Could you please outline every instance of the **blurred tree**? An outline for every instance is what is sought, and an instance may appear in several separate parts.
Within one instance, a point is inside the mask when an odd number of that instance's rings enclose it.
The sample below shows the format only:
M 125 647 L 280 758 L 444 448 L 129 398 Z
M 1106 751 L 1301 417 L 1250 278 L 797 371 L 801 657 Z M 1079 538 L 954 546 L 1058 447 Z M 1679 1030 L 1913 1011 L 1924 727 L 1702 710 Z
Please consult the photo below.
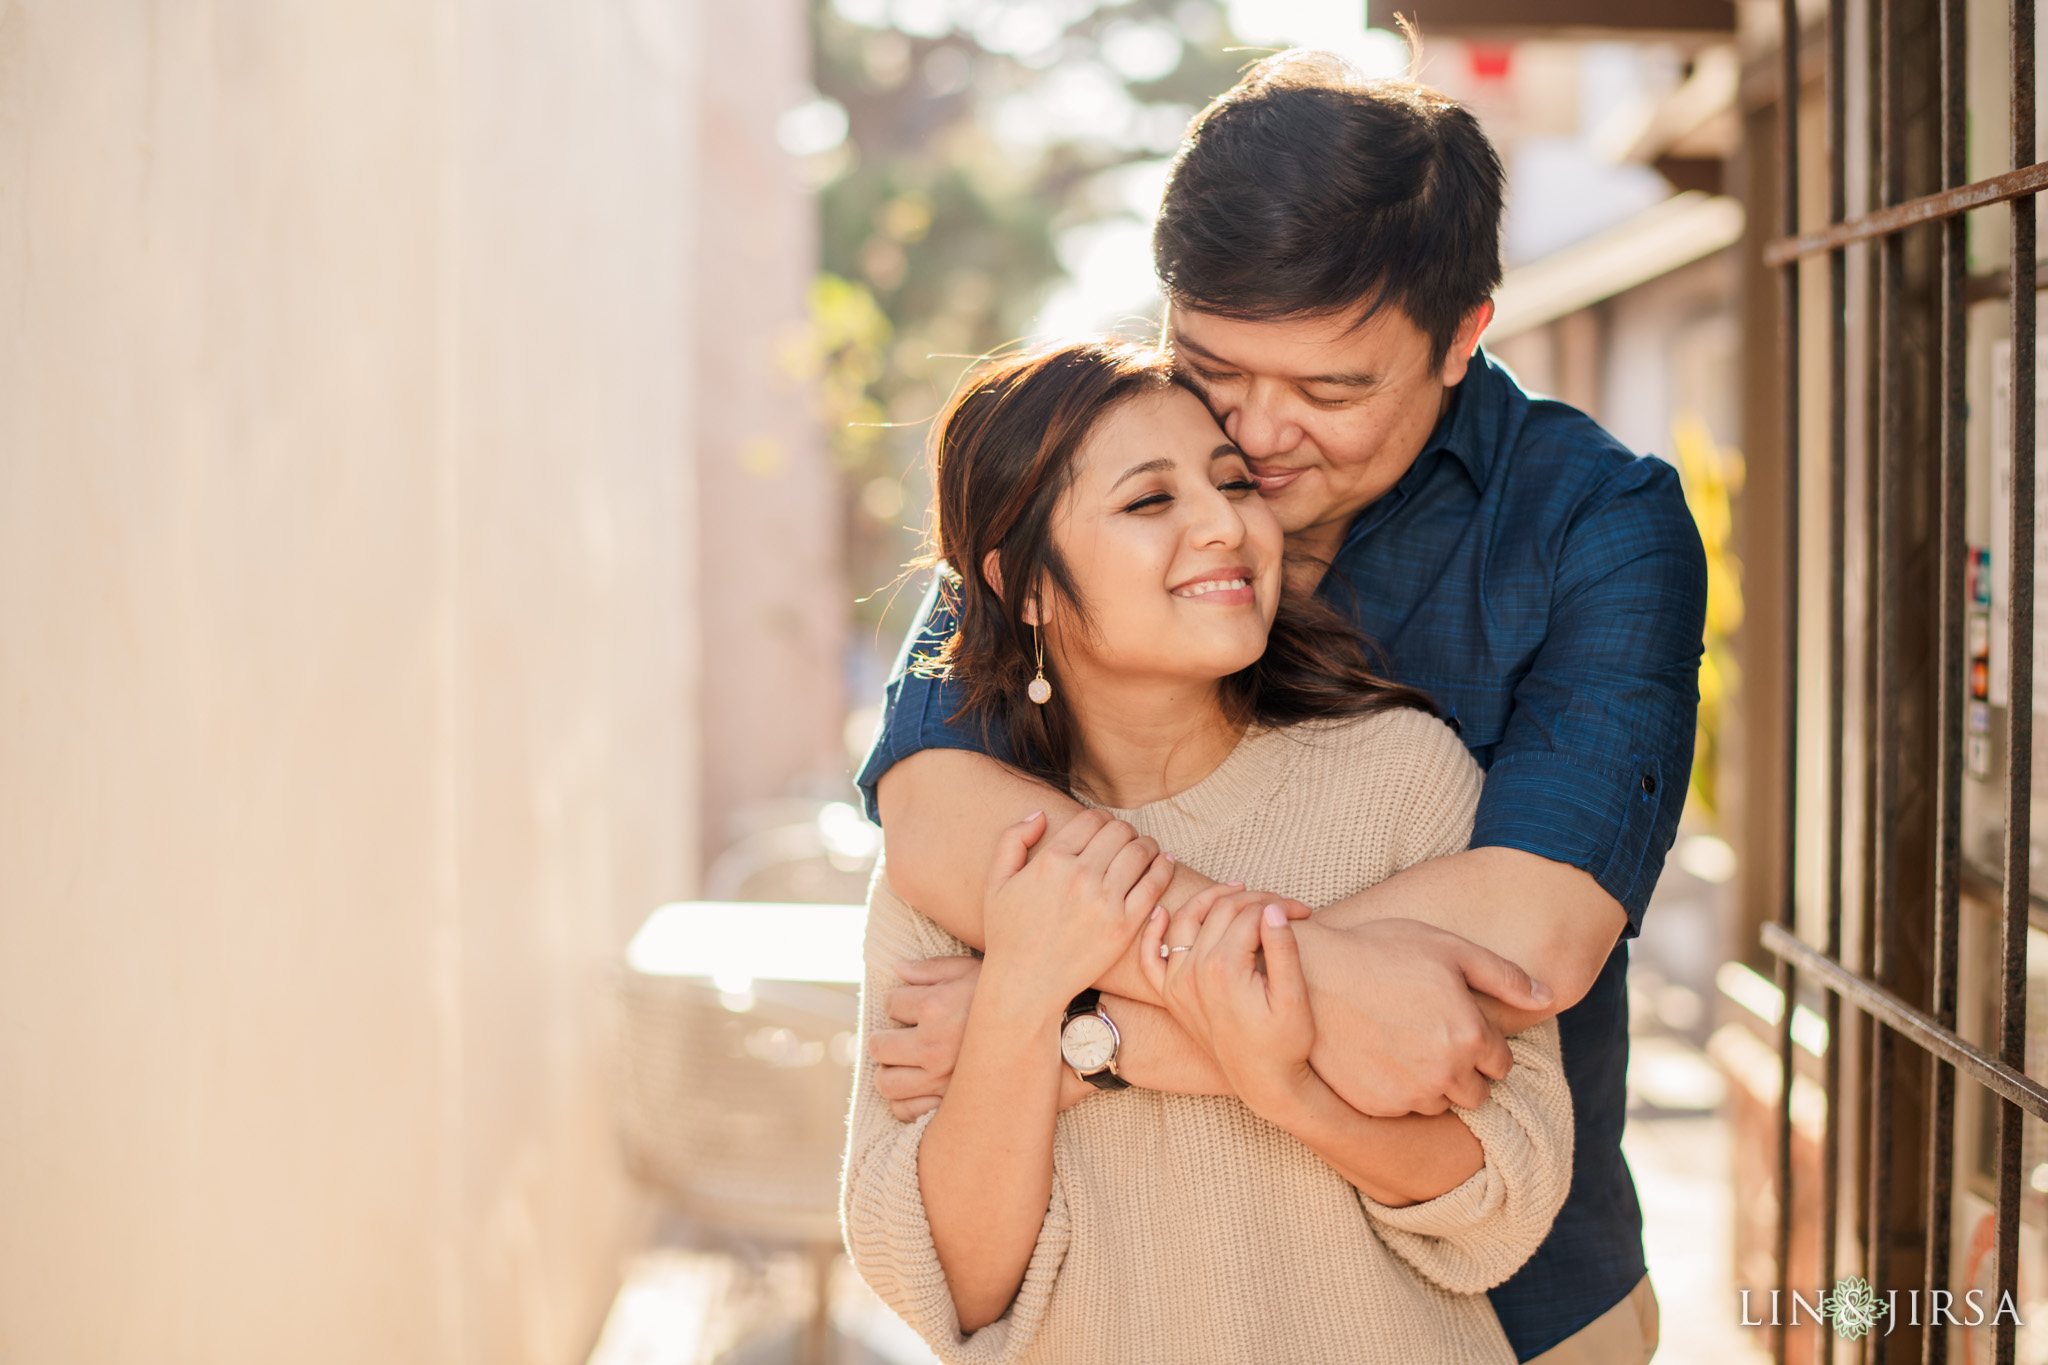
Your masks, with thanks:
M 1169 158 L 1194 111 L 1231 84 L 1257 52 L 1233 49 L 1218 0 L 811 0 L 815 99 L 784 118 L 784 145 L 802 156 L 820 192 L 821 274 L 813 296 L 813 331 L 799 361 L 821 379 L 821 412 L 849 486 L 849 577 L 872 593 L 857 614 L 858 639 L 886 664 L 916 604 L 888 590 L 918 546 L 930 486 L 920 458 L 929 423 L 973 358 L 1021 339 L 1072 263 L 1062 261 L 1062 235 L 1106 219 L 1149 221 Z

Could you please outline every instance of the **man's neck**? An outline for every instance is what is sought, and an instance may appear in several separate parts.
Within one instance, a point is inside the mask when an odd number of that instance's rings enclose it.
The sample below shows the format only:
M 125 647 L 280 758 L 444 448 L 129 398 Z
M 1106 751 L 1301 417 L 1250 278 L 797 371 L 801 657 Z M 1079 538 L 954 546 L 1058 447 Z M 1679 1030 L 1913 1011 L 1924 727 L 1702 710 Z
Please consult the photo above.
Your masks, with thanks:
M 1217 683 L 1190 684 L 1182 680 L 1130 678 L 1101 674 L 1078 680 L 1068 691 L 1079 739 L 1073 772 L 1079 789 L 1096 802 L 1119 809 L 1131 809 L 1178 794 L 1203 780 L 1226 759 L 1243 733 L 1225 717 Z
M 1313 592 L 1322 580 L 1343 545 L 1346 533 L 1357 512 L 1348 517 L 1304 528 L 1289 534 L 1286 540 L 1285 570 L 1288 589 L 1298 594 Z

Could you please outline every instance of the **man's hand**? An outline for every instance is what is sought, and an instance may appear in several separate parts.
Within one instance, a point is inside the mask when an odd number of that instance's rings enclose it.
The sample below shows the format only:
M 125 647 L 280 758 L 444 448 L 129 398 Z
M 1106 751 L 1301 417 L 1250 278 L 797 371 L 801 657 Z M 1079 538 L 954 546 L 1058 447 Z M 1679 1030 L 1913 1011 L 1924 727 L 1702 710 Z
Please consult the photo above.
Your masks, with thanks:
M 895 1118 L 906 1123 L 939 1106 L 958 1058 L 981 961 L 976 957 L 958 956 L 897 963 L 895 972 L 906 984 L 890 991 L 885 1001 L 886 1017 L 906 1027 L 878 1030 L 868 1041 L 869 1055 L 879 1066 L 875 1082 Z
M 1488 995 L 1518 1009 L 1541 1010 L 1550 1005 L 1550 992 L 1512 962 L 1455 934 L 1415 920 L 1380 919 L 1336 929 L 1315 920 L 1296 926 L 1304 969 L 1311 991 L 1317 1033 L 1311 1060 L 1317 1072 L 1348 1105 L 1367 1115 L 1440 1114 L 1452 1104 L 1475 1109 L 1488 1098 L 1491 1081 L 1505 1077 L 1512 1066 L 1510 1050 L 1479 997 Z
M 982 961 L 976 957 L 954 956 L 898 963 L 895 970 L 906 984 L 890 992 L 885 1003 L 886 1016 L 906 1026 L 878 1031 L 868 1042 L 869 1055 L 879 1064 L 876 1083 L 895 1118 L 907 1123 L 939 1107 L 957 1061 Z M 1068 1068 L 1063 1068 L 1059 1107 L 1062 1111 L 1099 1092 Z

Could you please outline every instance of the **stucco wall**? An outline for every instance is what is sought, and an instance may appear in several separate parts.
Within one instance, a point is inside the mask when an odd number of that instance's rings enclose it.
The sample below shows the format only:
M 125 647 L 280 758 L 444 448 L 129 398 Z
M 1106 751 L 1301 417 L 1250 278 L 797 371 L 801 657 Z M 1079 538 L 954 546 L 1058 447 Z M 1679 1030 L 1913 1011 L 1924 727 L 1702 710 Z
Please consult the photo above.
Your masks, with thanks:
M 649 907 L 694 885 L 697 811 L 691 274 L 697 39 L 683 0 L 157 0 L 0 0 L 0 1357 L 9 1365 L 571 1361 L 587 1346 L 639 1208 L 618 1174 L 604 1093 L 603 964 Z
M 698 480 L 706 515 L 701 536 L 705 648 L 701 701 L 704 739 L 705 851 L 712 859 L 750 826 L 751 803 L 776 796 L 846 794 L 843 669 L 851 594 L 842 564 L 845 493 L 827 454 L 805 377 L 806 291 L 817 261 L 817 210 L 793 160 L 776 145 L 777 115 L 803 100 L 810 77 L 805 5 L 796 0 L 756 0 L 742 4 L 706 0 L 699 30 L 707 54 L 700 81 L 701 184 L 706 204 L 694 251 L 702 402 L 697 413 Z

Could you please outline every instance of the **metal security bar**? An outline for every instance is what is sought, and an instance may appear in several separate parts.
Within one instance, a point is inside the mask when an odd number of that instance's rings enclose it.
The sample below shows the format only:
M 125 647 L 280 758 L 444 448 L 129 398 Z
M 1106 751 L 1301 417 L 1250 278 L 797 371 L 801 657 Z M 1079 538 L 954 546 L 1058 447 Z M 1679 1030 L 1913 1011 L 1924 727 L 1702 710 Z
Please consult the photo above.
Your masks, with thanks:
M 2048 186 L 2048 162 L 2035 162 L 2034 0 L 2007 0 L 2011 171 L 1966 183 L 1969 102 L 1966 0 L 1828 0 L 1820 42 L 1825 124 L 1827 226 L 1800 231 L 1803 30 L 1797 0 L 1781 0 L 1776 152 L 1777 237 L 1761 254 L 1777 275 L 1784 536 L 1783 710 L 1786 730 L 1776 918 L 1762 929 L 1781 987 L 1776 1252 L 1779 1291 L 1789 1301 L 1795 1248 L 1793 1019 L 1802 981 L 1824 993 L 1829 1044 L 1820 1062 L 1826 1105 L 1820 1132 L 1818 1264 L 1823 1287 L 1836 1281 L 1845 1155 L 1854 1162 L 1856 1270 L 1881 1291 L 1915 1260 L 1926 1297 L 1951 1288 L 1958 1076 L 1996 1103 L 1995 1292 L 2017 1298 L 2024 1116 L 2048 1120 L 2048 1088 L 2025 1074 L 2031 828 L 2035 525 L 2036 195 Z M 2009 550 L 2001 586 L 2007 619 L 2003 875 L 1996 979 L 1995 1054 L 1958 1032 L 1965 760 L 1968 308 L 2002 284 L 2011 316 Z M 1804 661 L 1799 618 L 1802 262 L 1826 259 L 1827 560 L 1825 787 L 1824 948 L 1800 937 L 1797 895 L 1797 686 Z M 1844 900 L 1851 836 L 1846 759 L 1851 609 L 1862 618 L 1859 963 L 1845 962 Z M 1850 602 L 1851 249 L 1864 248 L 1861 486 L 1862 601 Z M 1903 737 L 1888 728 L 1925 685 L 1914 661 L 1932 661 L 1932 812 L 1928 818 Z M 1971 279 L 1965 214 L 1999 205 L 2010 213 L 2010 261 L 2003 272 Z M 1906 562 L 1926 534 L 1914 528 L 1927 491 L 1934 491 L 1935 610 L 1907 593 Z M 1862 76 L 1868 211 L 1850 216 L 1851 76 Z M 1889 1360 L 1910 1337 L 1877 1332 L 1851 1342 L 1816 1332 L 1816 1359 Z M 1938 189 L 1908 196 L 1914 149 L 1930 125 L 1938 128 Z M 1919 1333 L 1919 1356 L 1930 1365 L 1949 1359 L 1949 1333 L 1936 1324 Z M 1939 234 L 1933 271 L 1909 269 L 1911 231 Z M 2017 1322 L 2003 1314 L 1992 1321 L 1995 1360 L 2014 1361 Z M 1852 1114 L 1844 1114 L 1844 1050 L 1859 1060 Z M 1859 18 L 1864 69 L 1850 72 L 1850 28 Z M 1793 1335 L 1780 1327 L 1775 1358 L 1788 1361 Z M 1921 1114 L 1925 1132 L 1895 1121 L 1905 1111 Z M 1935 110 L 1925 107 L 1930 74 L 1939 84 Z M 1925 1213 L 1917 1237 L 1901 1237 Z
M 1803 235 L 1793 233 L 1765 247 L 1764 262 L 1775 268 L 1808 256 L 1898 232 L 1919 224 L 1948 219 L 1968 211 L 2035 194 L 2048 187 L 2048 163 L 2037 163 L 1995 177 L 1923 197 L 1849 220 L 1835 222 L 1820 232 Z

